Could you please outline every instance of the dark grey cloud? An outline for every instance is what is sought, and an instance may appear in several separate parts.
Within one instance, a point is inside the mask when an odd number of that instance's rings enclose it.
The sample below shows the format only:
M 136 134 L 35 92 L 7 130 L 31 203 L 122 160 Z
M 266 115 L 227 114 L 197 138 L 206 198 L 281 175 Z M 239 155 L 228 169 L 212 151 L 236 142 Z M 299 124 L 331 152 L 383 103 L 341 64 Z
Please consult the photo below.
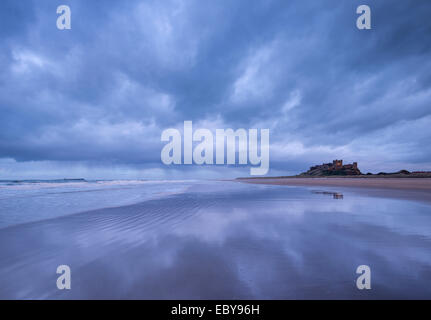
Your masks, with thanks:
M 357 30 L 356 25 L 356 7 L 364 3 L 357 1 L 261 1 L 252 4 L 248 1 L 87 1 L 75 0 L 66 2 L 72 8 L 72 30 L 61 31 L 56 28 L 56 1 L 2 1 L 0 5 L 0 144 L 0 158 L 27 163 L 25 168 L 47 168 L 46 163 L 60 162 L 102 166 L 118 165 L 138 170 L 155 168 L 161 172 L 190 175 L 190 169 L 160 167 L 161 131 L 169 127 L 179 127 L 185 119 L 207 125 L 237 128 L 271 128 L 271 173 L 291 173 L 301 171 L 311 164 L 342 157 L 348 160 L 358 160 L 367 171 L 401 167 L 431 169 L 429 140 L 431 136 L 431 58 L 431 3 L 427 0 L 369 2 L 372 12 L 372 30 Z M 13 165 L 7 160 L 9 169 L 0 171 L 0 175 L 13 175 Z M 203 168 L 218 171 L 222 175 L 227 174 L 226 168 Z

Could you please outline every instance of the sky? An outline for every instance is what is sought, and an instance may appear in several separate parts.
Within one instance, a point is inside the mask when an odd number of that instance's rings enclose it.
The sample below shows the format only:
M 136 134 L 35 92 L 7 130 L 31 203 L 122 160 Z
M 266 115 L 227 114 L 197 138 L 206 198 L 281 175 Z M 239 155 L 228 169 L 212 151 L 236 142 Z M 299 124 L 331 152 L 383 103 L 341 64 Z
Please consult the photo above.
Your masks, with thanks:
M 107 179 L 147 179 L 226 178 L 249 175 L 249 166 L 182 165 L 166 166 L 161 161 L 161 132 L 168 128 L 181 128 L 184 121 L 192 120 L 194 128 L 270 129 L 270 175 L 289 175 L 305 171 L 312 165 L 339 159 L 349 162 L 357 161 L 362 172 L 410 170 L 431 170 L 431 0 L 378 1 L 364 0 L 257 0 L 169 0 L 163 1 L 55 0 L 1 0 L 0 5 L 0 179 L 43 179 L 66 178 Z M 358 30 L 356 7 L 365 3 L 371 7 L 371 30 Z M 69 5 L 71 12 L 71 30 L 57 30 L 58 5 Z

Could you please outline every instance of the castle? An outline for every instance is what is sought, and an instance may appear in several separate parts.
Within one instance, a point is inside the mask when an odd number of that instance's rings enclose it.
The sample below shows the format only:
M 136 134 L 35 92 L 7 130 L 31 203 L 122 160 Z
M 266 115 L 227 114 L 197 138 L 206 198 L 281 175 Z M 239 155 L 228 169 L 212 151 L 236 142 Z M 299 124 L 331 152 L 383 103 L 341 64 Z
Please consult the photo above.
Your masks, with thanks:
M 347 164 L 343 165 L 343 160 L 333 160 L 333 162 L 320 165 L 312 166 L 307 172 L 301 173 L 301 175 L 310 176 L 321 176 L 342 175 L 361 175 L 361 171 L 358 168 L 357 162 L 353 162 L 352 164 Z

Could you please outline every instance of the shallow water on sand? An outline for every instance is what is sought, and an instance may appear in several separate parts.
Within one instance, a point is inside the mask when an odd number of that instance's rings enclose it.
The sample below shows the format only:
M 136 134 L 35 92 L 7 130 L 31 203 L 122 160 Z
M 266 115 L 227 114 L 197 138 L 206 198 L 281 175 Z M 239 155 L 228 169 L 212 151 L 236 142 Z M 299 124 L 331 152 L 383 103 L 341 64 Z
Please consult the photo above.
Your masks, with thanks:
M 431 206 L 426 203 L 386 198 L 370 197 L 346 188 L 271 186 L 244 184 L 233 182 L 160 182 L 156 185 L 150 183 L 117 185 L 115 193 L 109 188 L 101 189 L 94 200 L 85 186 L 75 186 L 72 206 L 64 210 L 62 204 L 72 200 L 58 191 L 52 200 L 46 197 L 47 190 L 37 189 L 38 194 L 0 189 L 0 257 L 0 298 L 15 299 L 137 298 L 158 299 L 215 299 L 253 298 L 264 299 L 314 298 L 431 298 Z M 56 268 L 64 264 L 70 266 L 72 273 L 72 290 L 58 290 Z M 356 267 L 367 264 L 371 269 L 371 290 L 357 290 L 356 285 Z M 50 193 L 63 186 L 48 188 Z M 20 215 L 20 219 L 13 219 L 9 215 Z M 18 208 L 26 208 L 23 214 Z

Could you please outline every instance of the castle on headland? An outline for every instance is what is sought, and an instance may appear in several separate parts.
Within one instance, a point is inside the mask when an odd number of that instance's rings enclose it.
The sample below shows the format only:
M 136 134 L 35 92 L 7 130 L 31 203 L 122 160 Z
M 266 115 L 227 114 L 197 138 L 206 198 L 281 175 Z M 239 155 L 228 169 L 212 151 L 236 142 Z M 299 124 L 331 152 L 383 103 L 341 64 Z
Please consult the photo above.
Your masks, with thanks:
M 343 165 L 343 160 L 333 160 L 333 162 L 320 165 L 312 166 L 307 172 L 301 173 L 301 175 L 308 176 L 319 176 L 346 175 L 361 175 L 361 171 L 358 168 L 357 162 L 353 162 L 352 164 L 347 164 Z

